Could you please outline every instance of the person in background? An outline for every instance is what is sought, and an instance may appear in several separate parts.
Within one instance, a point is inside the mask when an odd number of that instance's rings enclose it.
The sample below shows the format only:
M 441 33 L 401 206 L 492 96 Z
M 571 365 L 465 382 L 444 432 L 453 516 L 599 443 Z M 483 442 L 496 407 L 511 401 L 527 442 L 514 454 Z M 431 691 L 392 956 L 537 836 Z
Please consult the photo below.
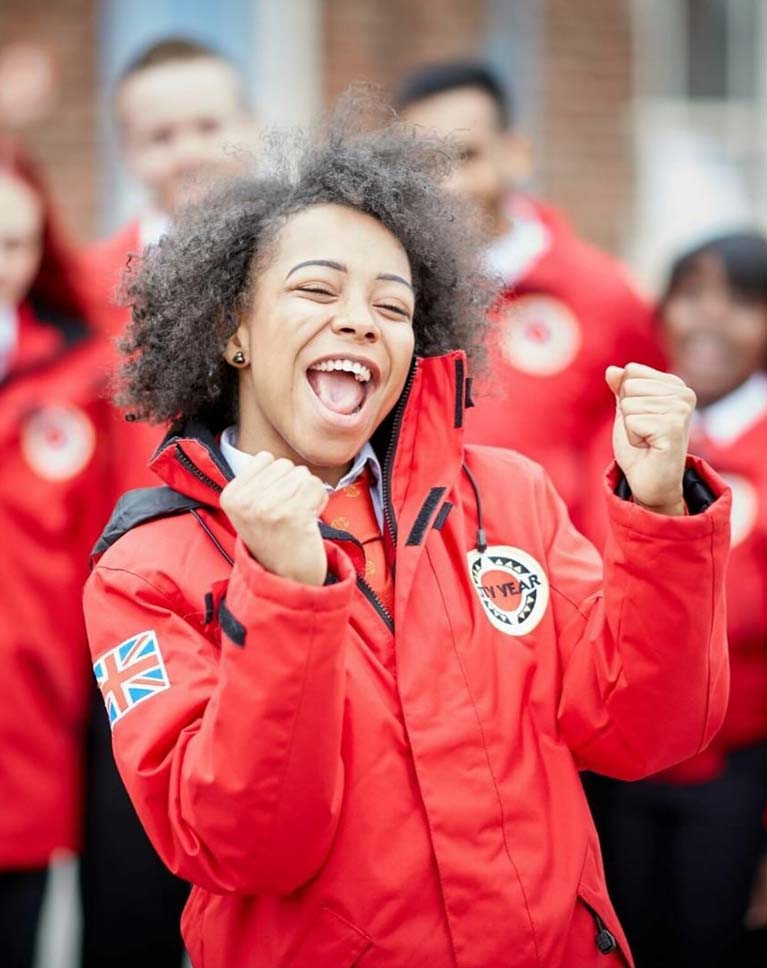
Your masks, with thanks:
M 235 171 L 241 163 L 238 150 L 252 146 L 255 126 L 248 109 L 242 81 L 233 65 L 214 49 L 183 37 L 168 37 L 153 44 L 126 66 L 117 83 L 113 102 L 120 143 L 126 166 L 147 194 L 150 208 L 124 225 L 114 236 L 93 243 L 81 254 L 96 321 L 110 340 L 121 335 L 130 315 L 120 303 L 119 292 L 123 275 L 131 257 L 140 256 L 147 246 L 158 242 L 181 207 L 215 178 Z M 118 494 L 132 488 L 157 483 L 146 466 L 162 435 L 156 428 L 131 424 L 116 427 L 114 432 L 124 457 L 118 470 Z M 117 418 L 124 424 L 122 413 Z
M 603 845 L 608 883 L 641 968 L 728 968 L 745 964 L 735 953 L 765 840 L 764 820 L 767 803 L 767 346 L 767 237 L 746 232 L 713 239 L 684 254 L 674 264 L 657 315 L 671 369 L 695 390 L 698 399 L 689 448 L 716 468 L 732 487 L 732 546 L 726 586 L 732 687 L 724 727 L 707 750 L 678 767 L 640 783 L 626 784 L 590 776 L 587 785 Z M 594 493 L 611 452 L 611 429 L 606 427 L 593 446 L 591 480 Z M 596 496 L 585 521 L 587 534 L 601 547 L 606 539 L 608 525 Z
M 252 144 L 253 126 L 241 80 L 232 64 L 213 49 L 187 39 L 170 37 L 153 44 L 126 67 L 117 83 L 113 104 L 125 163 L 149 196 L 150 208 L 109 238 L 95 243 L 84 252 L 83 261 L 96 319 L 110 342 L 121 335 L 130 315 L 119 301 L 120 282 L 131 258 L 139 256 L 168 230 L 179 209 L 203 186 L 241 165 L 235 149 Z M 177 921 L 189 889 L 164 869 L 137 820 L 114 765 L 108 728 L 93 688 L 94 714 L 90 724 L 86 800 L 86 827 L 82 866 L 84 925 L 84 968 L 141 964 L 168 968 L 180 963 L 182 947 Z M 111 434 L 117 456 L 113 502 L 126 490 L 158 483 L 147 464 L 163 435 L 162 430 L 143 423 L 127 422 L 124 413 L 114 408 Z M 127 908 L 133 912 L 130 933 L 119 928 Z M 109 364 L 113 368 L 118 356 L 110 347 Z
M 491 379 L 474 395 L 476 407 L 467 414 L 468 438 L 475 442 L 513 448 L 543 464 L 572 513 L 577 513 L 580 500 L 581 456 L 591 434 L 615 405 L 602 376 L 607 365 L 635 360 L 659 367 L 662 363 L 652 332 L 650 311 L 618 263 L 580 238 L 557 211 L 519 190 L 531 167 L 528 143 L 515 126 L 512 103 L 495 75 L 481 63 L 449 62 L 421 67 L 402 80 L 395 98 L 402 118 L 428 133 L 436 132 L 457 142 L 461 160 L 447 183 L 450 189 L 474 202 L 482 213 L 493 240 L 486 253 L 487 268 L 502 281 L 503 294 L 493 313 L 494 325 L 490 335 Z
M 0 135 L 0 455 L 0 529 L 4 546 L 0 555 L 0 655 L 6 686 L 0 708 L 0 956 L 4 968 L 28 968 L 33 962 L 36 931 L 50 862 L 59 850 L 74 851 L 79 847 L 82 793 L 82 747 L 88 695 L 87 648 L 81 610 L 81 588 L 87 576 L 89 551 L 109 512 L 109 455 L 106 437 L 107 409 L 99 379 L 102 351 L 88 321 L 84 298 L 77 285 L 75 260 L 57 228 L 43 180 L 20 143 Z

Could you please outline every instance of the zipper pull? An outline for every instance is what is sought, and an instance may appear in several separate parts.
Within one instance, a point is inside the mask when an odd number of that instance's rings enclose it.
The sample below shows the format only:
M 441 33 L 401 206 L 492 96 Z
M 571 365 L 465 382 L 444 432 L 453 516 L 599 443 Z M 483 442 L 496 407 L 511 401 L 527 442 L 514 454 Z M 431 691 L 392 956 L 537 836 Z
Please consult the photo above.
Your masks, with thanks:
M 617 950 L 617 942 L 613 934 L 605 927 L 604 923 L 596 912 L 592 911 L 597 929 L 596 942 L 597 947 L 601 954 L 607 955 L 612 953 Z

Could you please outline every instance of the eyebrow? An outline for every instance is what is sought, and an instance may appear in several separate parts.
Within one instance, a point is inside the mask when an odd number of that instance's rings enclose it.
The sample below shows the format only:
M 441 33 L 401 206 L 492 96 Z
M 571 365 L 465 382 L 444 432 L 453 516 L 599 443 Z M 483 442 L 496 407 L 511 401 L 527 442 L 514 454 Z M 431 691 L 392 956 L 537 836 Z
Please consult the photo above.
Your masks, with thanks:
M 346 273 L 348 271 L 348 267 L 340 263 L 331 260 L 317 259 L 313 259 L 304 261 L 296 265 L 290 270 L 286 276 L 286 280 L 295 272 L 304 267 L 313 265 L 322 266 Z M 399 275 L 388 273 L 380 273 L 376 278 L 383 281 L 392 281 L 401 283 L 408 287 L 413 292 L 413 285 Z

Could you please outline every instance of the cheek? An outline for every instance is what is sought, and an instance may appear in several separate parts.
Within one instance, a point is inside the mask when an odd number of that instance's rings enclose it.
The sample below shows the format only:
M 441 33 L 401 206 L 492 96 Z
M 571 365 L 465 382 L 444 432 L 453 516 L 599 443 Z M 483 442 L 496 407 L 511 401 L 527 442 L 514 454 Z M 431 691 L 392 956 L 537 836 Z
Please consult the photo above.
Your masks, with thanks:
M 755 369 L 767 367 L 767 313 L 757 313 L 749 312 L 743 316 L 733 331 L 733 338 L 740 356 L 751 364 Z
M 389 339 L 389 350 L 391 361 L 391 384 L 397 388 L 396 393 L 399 394 L 407 378 L 415 347 L 415 338 L 413 330 L 410 326 L 404 326 Z
M 663 310 L 661 326 L 661 337 L 667 346 L 673 347 L 694 329 L 695 317 L 695 307 L 686 301 L 674 300 L 666 305 Z
M 9 259 L 5 275 L 11 295 L 14 301 L 22 299 L 33 283 L 39 267 L 42 253 L 40 249 L 36 248 L 15 255 Z

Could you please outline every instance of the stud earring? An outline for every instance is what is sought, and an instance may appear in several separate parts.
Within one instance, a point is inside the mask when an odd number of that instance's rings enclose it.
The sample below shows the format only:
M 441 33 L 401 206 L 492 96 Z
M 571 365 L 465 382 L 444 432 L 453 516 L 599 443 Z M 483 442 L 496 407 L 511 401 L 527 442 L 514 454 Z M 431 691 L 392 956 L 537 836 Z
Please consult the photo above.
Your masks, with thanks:
M 244 354 L 240 349 L 232 356 L 232 363 L 236 366 L 243 366 L 246 362 L 246 358 Z

